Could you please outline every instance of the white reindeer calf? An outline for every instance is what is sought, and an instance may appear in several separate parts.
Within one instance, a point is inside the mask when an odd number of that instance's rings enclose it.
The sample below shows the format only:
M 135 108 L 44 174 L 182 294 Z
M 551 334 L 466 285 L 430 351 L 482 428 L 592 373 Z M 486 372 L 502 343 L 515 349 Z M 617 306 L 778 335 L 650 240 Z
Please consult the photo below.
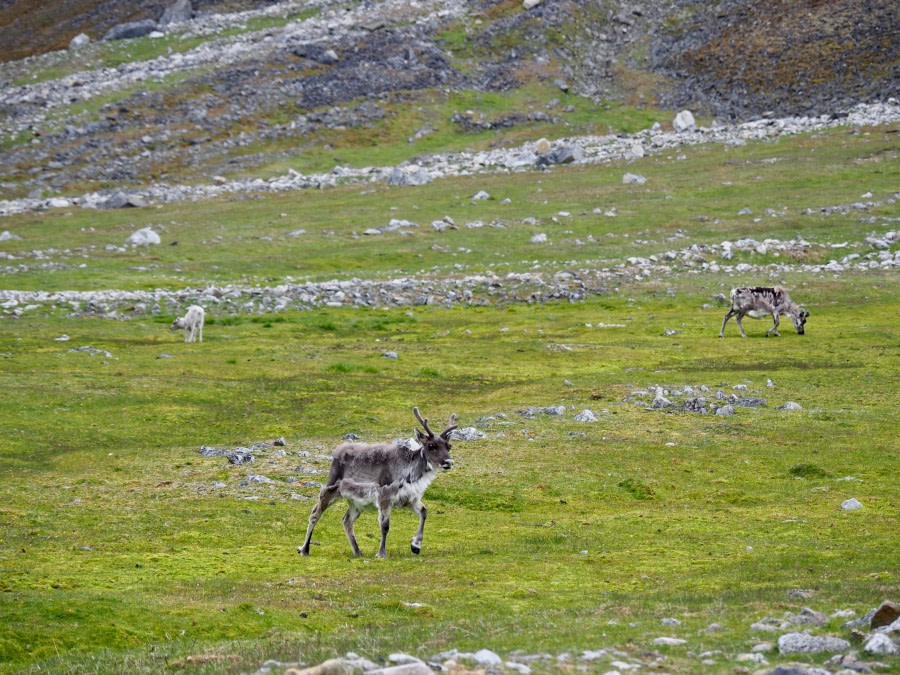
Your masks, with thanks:
M 196 342 L 199 336 L 199 342 L 203 342 L 203 328 L 205 316 L 205 312 L 203 308 L 197 305 L 193 305 L 188 308 L 186 315 L 175 319 L 171 326 L 171 330 L 185 329 L 185 342 Z
M 774 326 L 765 333 L 767 337 L 772 334 L 779 336 L 779 315 L 786 315 L 790 317 L 799 335 L 803 335 L 805 323 L 810 313 L 793 302 L 784 288 L 780 286 L 773 287 L 758 287 L 736 288 L 732 289 L 730 294 L 731 308 L 724 318 L 719 337 L 724 337 L 725 325 L 733 315 L 743 338 L 747 337 L 740 320 L 745 316 L 757 319 L 772 318 Z

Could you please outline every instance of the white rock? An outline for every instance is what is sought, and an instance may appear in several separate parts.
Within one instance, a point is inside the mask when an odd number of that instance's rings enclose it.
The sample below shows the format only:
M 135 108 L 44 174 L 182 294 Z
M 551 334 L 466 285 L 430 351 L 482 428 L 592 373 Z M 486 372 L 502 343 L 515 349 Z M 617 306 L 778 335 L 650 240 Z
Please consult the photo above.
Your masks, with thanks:
M 784 404 L 778 407 L 777 410 L 794 411 L 799 411 L 803 409 L 801 405 L 793 401 L 789 401 Z
M 523 5 L 522 5 L 525 10 L 528 10 L 533 8 L 540 4 L 542 0 L 523 0 Z
M 694 117 L 691 112 L 687 110 L 683 110 L 677 114 L 672 123 L 675 131 L 680 133 L 695 128 L 696 125 Z
M 856 498 L 850 498 L 842 503 L 841 506 L 842 509 L 847 511 L 856 510 L 864 507 Z
M 69 45 L 69 49 L 72 50 L 78 49 L 85 46 L 91 42 L 90 37 L 84 33 L 80 33 L 71 40 Z
M 487 649 L 482 649 L 472 655 L 472 657 L 478 664 L 486 666 L 494 666 L 501 665 L 503 662 L 501 658 L 495 653 Z
M 596 415 L 591 409 L 586 409 L 574 417 L 574 420 L 580 422 L 596 422 L 598 419 Z
M 794 633 L 783 634 L 778 640 L 778 647 L 781 654 L 836 652 L 844 651 L 852 647 L 848 641 L 840 638 L 821 636 L 815 636 L 804 633 Z
M 450 439 L 454 441 L 471 441 L 485 438 L 486 434 L 474 427 L 468 427 L 464 428 L 455 429 L 451 432 Z
M 875 633 L 868 639 L 863 648 L 867 653 L 882 655 L 892 655 L 900 653 L 900 648 L 886 635 L 882 633 Z
M 8 231 L 4 230 L 0 235 L 0 241 L 18 241 L 22 239 L 21 237 Z
M 161 241 L 159 235 L 150 228 L 146 227 L 138 230 L 130 235 L 125 243 L 135 246 L 160 245 Z
M 486 200 L 490 199 L 490 194 L 482 190 L 473 195 L 471 199 L 476 200 Z
M 538 233 L 530 238 L 531 243 L 547 243 L 547 235 L 544 233 Z
M 685 644 L 687 641 L 684 639 L 669 637 L 659 637 L 653 640 L 653 644 L 657 645 L 670 646 L 675 646 Z
M 623 177 L 622 184 L 635 184 L 640 185 L 645 184 L 647 179 L 640 175 L 630 173 L 626 173 Z

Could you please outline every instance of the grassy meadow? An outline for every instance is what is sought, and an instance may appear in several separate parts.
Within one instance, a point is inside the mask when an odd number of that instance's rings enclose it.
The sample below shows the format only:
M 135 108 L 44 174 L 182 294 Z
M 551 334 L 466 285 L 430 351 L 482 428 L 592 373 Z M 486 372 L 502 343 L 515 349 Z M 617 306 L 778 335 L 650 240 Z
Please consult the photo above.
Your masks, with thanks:
M 639 660 L 658 650 L 668 672 L 697 672 L 699 652 L 721 650 L 708 672 L 732 672 L 732 657 L 777 634 L 751 633 L 751 622 L 810 607 L 827 614 L 849 607 L 861 615 L 885 599 L 900 600 L 896 420 L 900 305 L 896 270 L 813 274 L 799 265 L 828 261 L 816 247 L 803 259 L 739 253 L 731 263 L 793 263 L 782 273 L 741 276 L 676 268 L 671 275 L 623 283 L 583 302 L 456 307 L 338 308 L 226 317 L 211 309 L 202 344 L 184 344 L 166 314 L 119 321 L 80 317 L 44 308 L 0 321 L 0 672 L 253 672 L 267 658 L 314 663 L 351 650 L 376 661 L 400 650 L 426 658 L 446 649 L 563 653 L 614 646 Z M 628 258 L 743 237 L 856 242 L 896 227 L 900 206 L 887 202 L 900 186 L 895 127 L 851 133 L 843 129 L 739 147 L 700 146 L 620 165 L 560 167 L 541 173 L 461 177 L 405 189 L 374 185 L 117 211 L 58 210 L 5 218 L 2 227 L 23 237 L 1 245 L 29 268 L 0 276 L 0 288 L 23 290 L 154 289 L 232 283 L 274 285 L 288 281 L 472 274 L 612 268 Z M 429 514 L 421 556 L 408 551 L 417 520 L 408 512 L 394 513 L 386 560 L 374 559 L 379 528 L 370 513 L 356 523 L 364 559 L 352 559 L 341 525 L 342 503 L 331 508 L 317 527 L 311 558 L 297 556 L 325 458 L 349 431 L 370 442 L 412 436 L 414 404 L 438 426 L 454 412 L 488 437 L 453 445 L 456 466 L 425 493 Z M 736 285 L 784 283 L 811 314 L 804 337 L 782 320 L 782 338 L 764 339 L 766 323 L 747 320 L 745 341 L 731 322 L 724 340 L 716 338 L 725 310 L 710 298 Z M 649 410 L 625 399 L 656 384 L 672 389 L 703 385 L 767 398 L 765 408 L 739 408 L 733 417 Z M 245 466 L 198 454 L 201 445 L 232 449 L 280 437 L 286 438 L 285 456 L 270 447 Z M 148 224 L 162 233 L 163 246 L 124 252 L 105 249 Z M 360 235 L 393 217 L 420 223 L 410 234 Z M 824 216 L 818 208 L 857 202 L 868 191 L 880 206 Z M 565 416 L 520 416 L 524 408 L 566 405 Z M 44 269 L 26 253 L 51 249 L 61 268 Z M 428 224 L 449 214 L 461 228 L 438 233 Z M 822 663 L 828 656 L 782 657 L 771 651 L 768 660 Z M 621 185 L 625 170 L 648 177 L 644 186 Z M 684 646 L 653 646 L 658 636 L 684 637 Z M 111 352 L 112 357 L 67 351 L 83 344 Z M 852 496 L 863 502 L 860 511 L 842 511 L 839 504 Z M 595 424 L 573 421 L 586 407 L 598 414 Z M 848 635 L 835 618 L 819 634 Z M 802 404 L 799 413 L 776 410 L 786 400 Z M 469 199 L 481 188 L 493 196 L 485 203 Z M 475 219 L 505 227 L 464 228 Z M 548 245 L 529 243 L 538 231 L 548 234 Z M 244 484 L 252 472 L 275 482 Z M 662 617 L 678 618 L 680 627 L 660 626 Z

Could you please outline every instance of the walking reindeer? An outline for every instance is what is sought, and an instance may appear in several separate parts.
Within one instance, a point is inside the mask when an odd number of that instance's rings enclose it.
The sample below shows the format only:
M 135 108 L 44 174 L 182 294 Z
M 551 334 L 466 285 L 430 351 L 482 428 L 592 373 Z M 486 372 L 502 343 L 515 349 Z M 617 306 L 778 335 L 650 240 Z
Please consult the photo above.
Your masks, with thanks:
M 415 429 L 416 439 L 421 446 L 415 450 L 403 442 L 368 444 L 351 442 L 340 445 L 334 452 L 328 479 L 310 516 L 305 542 L 298 550 L 301 555 L 308 556 L 314 528 L 323 514 L 336 499 L 345 498 L 350 505 L 343 519 L 343 525 L 354 555 L 358 557 L 362 556 L 354 534 L 354 524 L 363 510 L 377 509 L 381 531 L 381 542 L 377 557 L 386 558 L 386 540 L 390 525 L 390 516 L 393 508 L 407 508 L 419 516 L 419 527 L 411 542 L 412 553 L 419 554 L 421 549 L 427 510 L 420 499 L 439 471 L 449 471 L 454 463 L 450 456 L 450 434 L 457 427 L 455 414 L 451 415 L 446 429 L 438 435 L 434 434 L 416 406 L 413 413 L 426 432 Z

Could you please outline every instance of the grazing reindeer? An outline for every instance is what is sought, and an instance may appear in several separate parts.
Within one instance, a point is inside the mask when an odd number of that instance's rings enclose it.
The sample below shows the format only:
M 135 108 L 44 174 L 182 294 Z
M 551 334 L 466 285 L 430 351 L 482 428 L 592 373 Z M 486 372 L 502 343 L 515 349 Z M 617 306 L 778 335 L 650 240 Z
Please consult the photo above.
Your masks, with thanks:
M 199 342 L 202 342 L 205 313 L 204 309 L 198 305 L 193 305 L 189 307 L 185 316 L 176 318 L 171 325 L 171 330 L 185 329 L 185 342 L 196 342 L 199 335 Z
M 798 334 L 803 335 L 805 323 L 810 313 L 793 302 L 784 288 L 779 286 L 767 287 L 734 288 L 730 291 L 731 307 L 724 319 L 719 337 L 724 337 L 725 326 L 730 318 L 734 316 L 742 337 L 747 338 L 741 323 L 742 317 L 747 316 L 757 319 L 772 317 L 774 324 L 772 328 L 767 331 L 766 338 L 771 334 L 779 337 L 779 315 L 786 315 L 791 318 Z
M 348 501 L 349 507 L 343 519 L 343 525 L 354 555 L 358 557 L 362 556 L 354 534 L 354 523 L 363 510 L 377 508 L 381 530 L 381 542 L 377 557 L 387 557 L 385 548 L 392 508 L 408 508 L 420 518 L 419 527 L 411 542 L 412 553 L 420 554 L 427 511 L 420 498 L 437 475 L 436 467 L 448 472 L 454 463 L 450 456 L 450 432 L 457 428 L 455 414 L 451 415 L 447 428 L 437 436 L 429 428 L 427 419 L 422 419 L 418 407 L 413 407 L 413 413 L 428 434 L 415 429 L 416 439 L 423 447 L 415 450 L 402 443 L 380 443 L 376 444 L 344 443 L 335 450 L 327 483 L 320 492 L 319 499 L 310 516 L 305 542 L 297 551 L 302 555 L 308 557 L 313 530 L 324 512 L 335 499 L 343 498 Z

